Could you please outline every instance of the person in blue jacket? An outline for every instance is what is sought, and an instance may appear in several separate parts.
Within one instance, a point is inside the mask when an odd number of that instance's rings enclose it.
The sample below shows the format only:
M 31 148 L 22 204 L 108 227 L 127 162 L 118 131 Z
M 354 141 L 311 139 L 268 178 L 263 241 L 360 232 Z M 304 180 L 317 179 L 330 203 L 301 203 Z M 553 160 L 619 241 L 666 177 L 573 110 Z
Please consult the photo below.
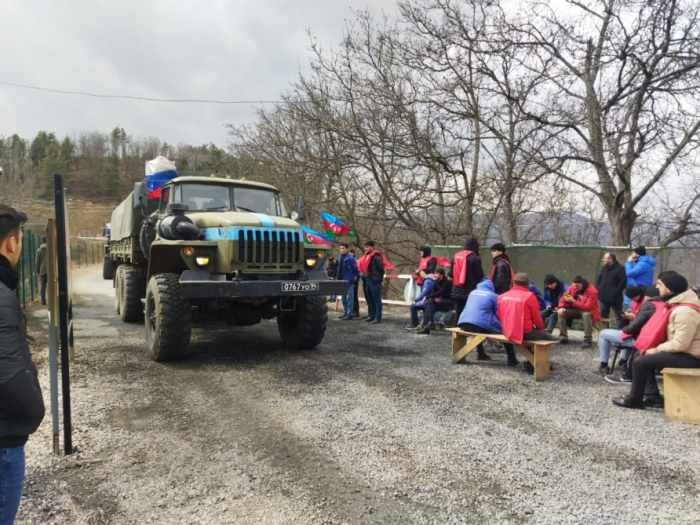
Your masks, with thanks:
M 494 333 L 501 334 L 503 329 L 497 316 L 498 296 L 495 292 L 493 282 L 487 279 L 480 282 L 475 289 L 469 296 L 465 307 L 458 320 L 459 327 L 467 332 L 490 334 Z M 503 343 L 508 358 L 507 365 L 513 367 L 519 364 L 515 354 L 515 347 L 509 343 Z M 490 360 L 491 358 L 485 351 L 481 343 L 477 347 L 477 360 Z
M 641 285 L 646 286 L 652 286 L 654 283 L 654 268 L 656 265 L 656 260 L 651 256 L 647 254 L 645 246 L 641 245 L 634 249 L 625 264 L 625 272 L 627 276 L 627 286 L 634 286 Z M 625 295 L 624 304 L 629 305 L 631 301 Z
M 346 321 L 353 319 L 353 310 L 354 290 L 355 280 L 359 273 L 357 263 L 353 255 L 348 252 L 348 244 L 340 244 L 340 255 L 337 262 L 337 280 L 344 280 L 348 282 L 348 289 L 347 294 L 342 296 L 342 301 L 344 313 L 339 319 Z
M 432 292 L 435 282 L 433 273 L 428 274 L 424 271 L 420 271 L 420 275 L 423 283 L 422 285 L 421 292 L 418 297 L 416 297 L 415 302 L 409 306 L 411 320 L 407 328 L 409 330 L 419 329 L 418 310 L 424 310 L 426 305 L 426 297 Z
M 530 280 L 528 290 L 536 296 L 539 306 L 540 311 L 545 309 L 546 307 L 542 292 L 537 288 L 533 280 Z
M 546 330 L 551 335 L 556 326 L 558 319 L 557 308 L 562 295 L 567 288 L 564 282 L 552 274 L 545 275 L 544 286 L 544 293 L 543 297 L 544 305 L 540 313 L 542 318 L 547 323 Z

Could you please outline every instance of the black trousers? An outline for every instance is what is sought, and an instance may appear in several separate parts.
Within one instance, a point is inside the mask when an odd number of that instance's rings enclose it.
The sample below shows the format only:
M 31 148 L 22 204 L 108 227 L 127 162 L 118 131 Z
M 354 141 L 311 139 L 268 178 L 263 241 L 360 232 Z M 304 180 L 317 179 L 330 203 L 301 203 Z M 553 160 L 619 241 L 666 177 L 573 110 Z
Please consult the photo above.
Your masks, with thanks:
M 686 352 L 674 353 L 661 352 L 656 354 L 635 355 L 631 360 L 632 376 L 632 388 L 629 396 L 641 400 L 644 395 L 658 395 L 659 391 L 654 372 L 656 369 L 665 368 L 700 368 L 700 358 L 695 357 Z
M 358 315 L 359 317 L 359 299 L 358 297 L 360 280 L 359 279 L 355 279 L 354 285 L 353 310 L 353 315 Z
M 467 298 L 466 297 L 464 298 L 458 298 L 453 299 L 454 303 L 455 316 L 456 322 L 459 322 L 459 317 L 460 319 L 461 314 L 465 307 L 467 302 Z
M 465 331 L 476 333 L 485 334 L 494 334 L 497 332 L 493 332 L 471 323 L 459 323 L 459 328 Z M 512 343 L 503 343 L 507 355 L 509 359 L 515 359 L 515 349 Z M 485 352 L 483 344 L 479 344 L 477 347 L 478 352 L 481 353 Z
M 626 320 L 622 318 L 623 306 L 622 300 L 618 303 L 612 303 L 603 301 L 599 301 L 599 306 L 601 314 L 601 318 L 605 319 L 609 319 L 610 310 L 612 309 L 615 315 L 617 323 L 617 328 L 619 329 L 623 328 L 627 324 L 628 324 Z

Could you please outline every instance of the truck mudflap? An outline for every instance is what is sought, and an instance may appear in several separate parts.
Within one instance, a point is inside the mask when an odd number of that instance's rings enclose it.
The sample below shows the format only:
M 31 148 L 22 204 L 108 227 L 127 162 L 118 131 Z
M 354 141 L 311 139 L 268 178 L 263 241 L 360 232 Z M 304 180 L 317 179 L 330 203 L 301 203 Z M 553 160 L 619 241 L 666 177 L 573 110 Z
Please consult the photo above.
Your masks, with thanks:
M 218 274 L 213 275 L 206 271 L 187 270 L 182 273 L 180 280 L 183 299 L 203 299 L 249 297 L 317 296 L 330 295 L 347 295 L 348 285 L 347 281 L 317 280 L 298 281 L 290 280 L 227 281 L 220 278 L 225 276 Z

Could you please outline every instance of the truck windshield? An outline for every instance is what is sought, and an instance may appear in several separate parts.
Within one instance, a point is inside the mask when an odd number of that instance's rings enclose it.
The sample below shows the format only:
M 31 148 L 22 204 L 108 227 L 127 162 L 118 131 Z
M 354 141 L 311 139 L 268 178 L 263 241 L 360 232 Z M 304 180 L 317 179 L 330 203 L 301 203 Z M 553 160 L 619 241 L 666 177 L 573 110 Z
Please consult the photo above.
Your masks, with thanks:
M 233 187 L 233 197 L 234 207 L 231 206 L 231 195 L 229 186 L 210 184 L 181 184 L 176 188 L 172 202 L 187 204 L 187 211 L 236 211 L 267 214 L 274 216 L 286 216 L 286 211 L 281 200 L 276 192 L 260 188 L 242 187 Z
M 261 213 L 274 216 L 285 216 L 286 214 L 284 207 L 277 193 L 269 190 L 246 187 L 235 187 L 233 191 L 235 210 L 244 212 Z

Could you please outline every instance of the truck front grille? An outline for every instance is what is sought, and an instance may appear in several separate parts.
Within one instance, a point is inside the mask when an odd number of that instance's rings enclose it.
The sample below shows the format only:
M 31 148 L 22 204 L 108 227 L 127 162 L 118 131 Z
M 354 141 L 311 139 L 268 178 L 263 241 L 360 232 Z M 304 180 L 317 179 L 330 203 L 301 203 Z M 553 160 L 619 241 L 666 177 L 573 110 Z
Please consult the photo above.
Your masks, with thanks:
M 238 233 L 238 261 L 245 264 L 260 265 L 274 264 L 279 265 L 291 265 L 300 263 L 303 252 L 302 247 L 303 243 L 300 231 L 260 229 L 241 229 Z

